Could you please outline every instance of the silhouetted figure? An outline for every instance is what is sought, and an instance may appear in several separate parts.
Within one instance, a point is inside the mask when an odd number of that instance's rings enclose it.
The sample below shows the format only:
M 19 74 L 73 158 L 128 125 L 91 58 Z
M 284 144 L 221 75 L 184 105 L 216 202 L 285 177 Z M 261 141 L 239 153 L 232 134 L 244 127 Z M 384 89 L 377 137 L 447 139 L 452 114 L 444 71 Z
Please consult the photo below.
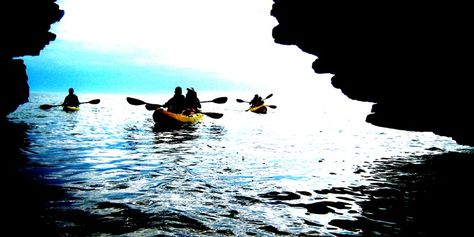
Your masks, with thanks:
M 184 108 L 185 108 L 185 98 L 182 94 L 182 88 L 178 86 L 179 87 L 176 87 L 174 92 L 174 96 L 167 101 L 163 106 L 163 107 L 168 108 L 167 110 L 174 113 L 182 113 Z
M 201 109 L 201 104 L 196 92 L 195 92 L 194 88 L 187 88 L 187 91 L 185 99 L 185 107 L 186 113 L 190 113 L 199 112 L 200 107 Z
M 73 88 L 69 88 L 69 94 L 66 96 L 62 105 L 65 106 L 69 106 L 78 107 L 80 103 L 78 98 L 77 95 L 74 94 L 74 90 Z
M 253 107 L 259 106 L 264 104 L 264 102 L 262 98 L 263 97 L 261 97 L 257 94 L 255 94 L 254 98 L 248 103 Z

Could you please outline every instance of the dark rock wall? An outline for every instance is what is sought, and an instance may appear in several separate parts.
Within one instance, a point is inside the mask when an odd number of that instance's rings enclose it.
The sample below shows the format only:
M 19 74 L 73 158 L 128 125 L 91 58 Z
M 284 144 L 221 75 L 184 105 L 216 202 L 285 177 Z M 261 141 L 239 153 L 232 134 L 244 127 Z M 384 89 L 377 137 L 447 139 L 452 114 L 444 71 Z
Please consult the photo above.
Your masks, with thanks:
M 437 3 L 417 4 L 351 2 L 275 0 L 271 14 L 280 22 L 272 31 L 276 43 L 287 45 L 296 45 L 305 52 L 315 55 L 317 59 L 313 64 L 313 68 L 316 73 L 333 73 L 332 84 L 350 98 L 361 101 L 374 102 L 372 113 L 368 115 L 366 121 L 378 126 L 413 131 L 431 131 L 439 135 L 449 136 L 461 144 L 474 145 L 474 122 L 471 110 L 474 94 L 471 86 L 473 62 L 472 58 L 474 41 L 471 32 L 474 24 L 472 7 L 460 4 Z
M 0 108 L 0 118 L 3 118 L 10 113 L 16 110 L 19 105 L 28 101 L 29 92 L 28 79 L 26 71 L 26 67 L 21 59 L 15 58 L 28 55 L 33 56 L 37 56 L 44 47 L 54 40 L 56 36 L 49 31 L 52 24 L 60 20 L 64 14 L 64 11 L 60 9 L 55 0 L 5 0 L 0 3 Z

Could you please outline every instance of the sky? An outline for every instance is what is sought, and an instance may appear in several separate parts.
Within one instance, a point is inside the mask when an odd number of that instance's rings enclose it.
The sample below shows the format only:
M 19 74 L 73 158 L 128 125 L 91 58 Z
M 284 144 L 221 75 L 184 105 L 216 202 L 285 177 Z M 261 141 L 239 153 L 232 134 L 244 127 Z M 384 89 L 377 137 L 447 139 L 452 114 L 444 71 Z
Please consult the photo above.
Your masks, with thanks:
M 219 91 L 234 90 L 259 91 L 263 94 L 279 89 L 296 90 L 303 88 L 311 88 L 319 93 L 330 90 L 336 91 L 330 84 L 330 75 L 316 75 L 310 66 L 317 56 L 304 53 L 295 46 L 280 45 L 275 43 L 272 37 L 272 29 L 279 23 L 270 13 L 273 1 L 268 0 L 81 0 L 58 0 L 57 4 L 65 11 L 64 17 L 49 30 L 58 37 L 44 49 L 38 57 L 24 57 L 31 91 L 47 91 L 66 92 L 69 87 L 74 87 L 77 92 L 108 93 L 152 93 L 162 91 L 173 91 L 174 86 L 193 87 L 197 90 Z

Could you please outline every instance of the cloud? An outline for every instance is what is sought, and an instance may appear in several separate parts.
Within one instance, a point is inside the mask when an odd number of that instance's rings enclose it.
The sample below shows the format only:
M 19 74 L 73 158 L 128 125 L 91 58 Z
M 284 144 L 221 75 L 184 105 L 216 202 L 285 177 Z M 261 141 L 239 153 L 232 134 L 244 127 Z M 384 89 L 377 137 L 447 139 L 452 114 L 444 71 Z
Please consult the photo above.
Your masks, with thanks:
M 265 85 L 283 84 L 288 79 L 294 80 L 314 74 L 311 69 L 311 64 L 315 57 L 304 53 L 295 47 L 284 46 L 274 43 L 271 32 L 277 21 L 270 13 L 273 0 L 236 0 L 230 1 L 214 0 L 108 0 L 62 0 L 57 3 L 65 10 L 65 15 L 53 30 L 58 36 L 58 40 L 64 40 L 84 49 L 103 53 L 127 58 L 130 63 L 151 66 L 157 65 L 178 69 L 187 69 L 219 75 L 224 80 L 237 81 Z

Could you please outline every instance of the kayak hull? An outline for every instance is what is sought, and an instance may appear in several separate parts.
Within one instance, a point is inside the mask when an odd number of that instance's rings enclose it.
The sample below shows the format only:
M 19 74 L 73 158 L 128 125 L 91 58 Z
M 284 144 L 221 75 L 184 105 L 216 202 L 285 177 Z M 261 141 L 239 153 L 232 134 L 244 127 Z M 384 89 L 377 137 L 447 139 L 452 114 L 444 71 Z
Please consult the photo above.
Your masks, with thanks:
M 267 107 L 264 103 L 263 105 L 252 107 L 249 108 L 249 111 L 260 114 L 266 114 L 267 112 Z
M 67 112 L 71 112 L 78 111 L 80 108 L 77 106 L 63 106 L 63 110 Z
M 195 113 L 188 115 L 173 113 L 165 110 L 161 108 L 159 108 L 154 111 L 153 115 L 153 119 L 156 125 L 163 126 L 174 126 L 186 124 L 192 124 L 200 122 L 203 119 L 204 115 L 200 113 Z

